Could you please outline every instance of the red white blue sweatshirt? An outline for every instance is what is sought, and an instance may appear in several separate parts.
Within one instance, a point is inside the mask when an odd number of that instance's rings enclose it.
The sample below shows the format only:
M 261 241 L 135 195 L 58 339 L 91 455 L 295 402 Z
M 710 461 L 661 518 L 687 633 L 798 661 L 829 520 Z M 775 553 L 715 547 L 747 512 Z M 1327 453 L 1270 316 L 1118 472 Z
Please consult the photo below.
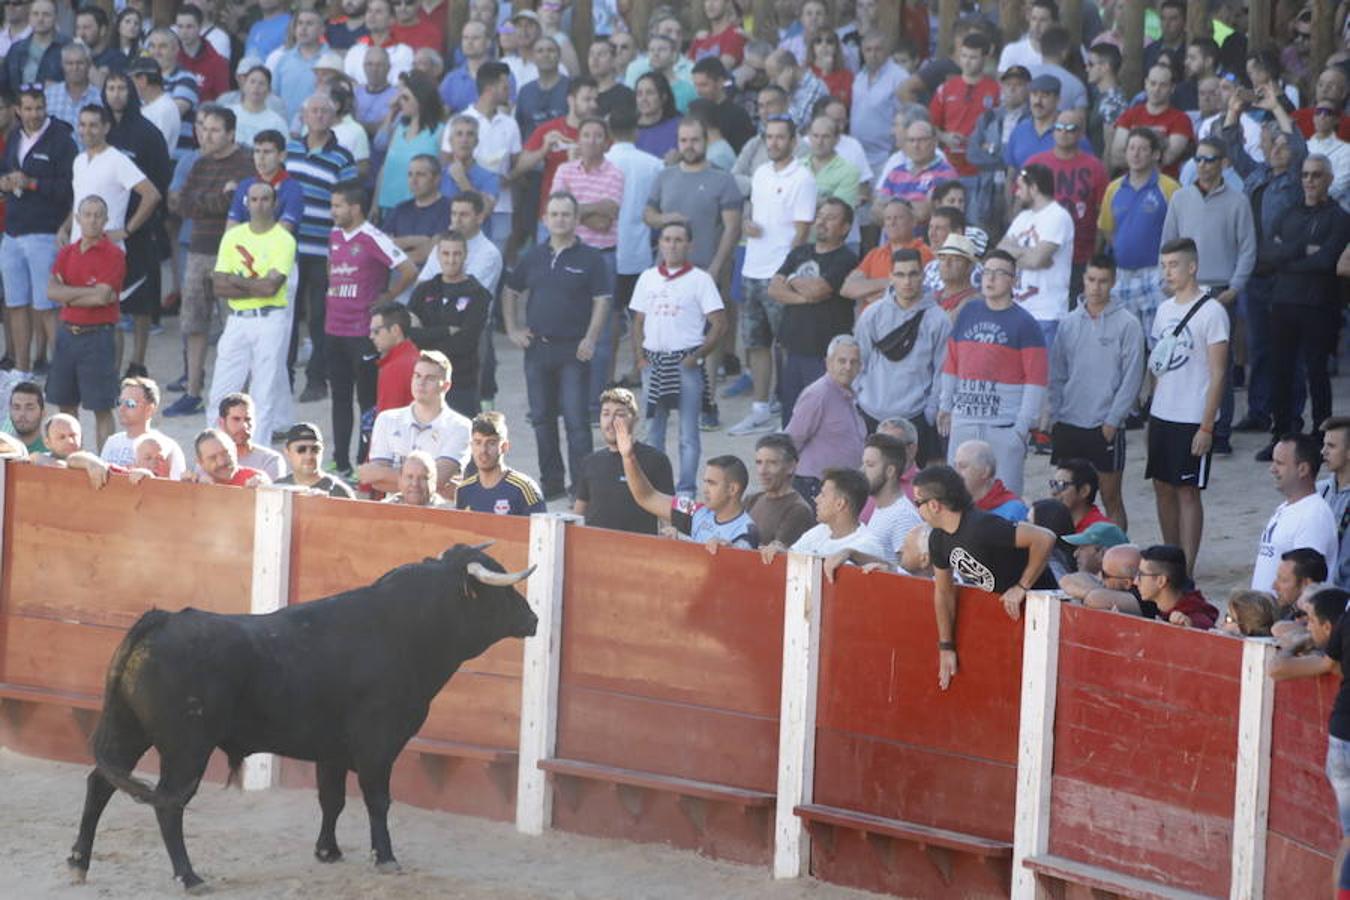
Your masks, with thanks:
M 1004 310 L 991 310 L 986 303 L 977 300 L 966 305 L 959 313 L 948 341 L 941 377 L 940 411 L 951 413 L 953 422 L 1012 427 L 1025 435 L 1038 421 L 1047 386 L 1047 357 L 1042 330 L 1031 314 L 1015 304 Z

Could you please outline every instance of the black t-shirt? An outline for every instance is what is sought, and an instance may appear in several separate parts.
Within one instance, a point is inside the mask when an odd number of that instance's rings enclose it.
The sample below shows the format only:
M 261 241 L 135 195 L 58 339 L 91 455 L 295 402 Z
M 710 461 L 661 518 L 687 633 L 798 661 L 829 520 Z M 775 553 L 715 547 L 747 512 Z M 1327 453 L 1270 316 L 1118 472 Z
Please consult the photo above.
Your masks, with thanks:
M 638 507 L 628 487 L 620 454 L 605 447 L 589 455 L 582 461 L 580 477 L 576 481 L 576 498 L 587 504 L 585 516 L 586 525 L 644 534 L 657 534 L 657 518 Z M 635 446 L 639 466 L 656 490 L 668 494 L 674 493 L 673 473 L 668 457 L 654 447 L 638 442 Z
M 441 350 L 452 362 L 452 381 L 457 388 L 472 388 L 478 385 L 479 345 L 483 330 L 486 325 L 492 299 L 490 294 L 472 275 L 459 282 L 448 283 L 438 276 L 417 285 L 408 306 L 409 311 L 419 320 L 420 326 L 412 328 L 408 336 L 420 350 Z M 452 327 L 457 329 L 452 335 L 448 330 Z
M 616 82 L 611 88 L 598 93 L 597 100 L 600 114 L 607 117 L 617 108 L 635 106 L 635 94 L 633 90 L 620 82 Z
M 731 97 L 728 97 L 715 107 L 717 126 L 723 137 L 738 154 L 746 143 L 756 134 L 755 124 L 744 108 Z
M 934 527 L 929 536 L 929 551 L 932 564 L 939 569 L 954 569 L 960 583 L 994 593 L 1001 593 L 1018 583 L 1027 565 L 1028 551 L 1015 546 L 1016 523 L 972 507 L 963 516 L 957 530 L 953 535 Z M 1033 587 L 1037 589 L 1055 589 L 1054 579 L 1047 564 Z
M 834 296 L 821 303 L 785 305 L 778 339 L 788 353 L 819 358 L 824 358 L 830 340 L 839 334 L 852 332 L 853 326 L 853 302 L 838 294 L 845 280 L 858 264 L 858 257 L 844 245 L 826 253 L 818 253 L 811 242 L 795 248 L 789 253 L 778 273 L 786 278 L 797 276 L 822 276 L 834 290 Z
M 1329 720 L 1329 731 L 1332 736 L 1342 740 L 1350 740 L 1350 647 L 1345 646 L 1350 642 L 1350 627 L 1346 627 L 1350 619 L 1350 613 L 1342 616 L 1333 629 L 1326 650 L 1327 656 L 1340 665 L 1342 679 Z

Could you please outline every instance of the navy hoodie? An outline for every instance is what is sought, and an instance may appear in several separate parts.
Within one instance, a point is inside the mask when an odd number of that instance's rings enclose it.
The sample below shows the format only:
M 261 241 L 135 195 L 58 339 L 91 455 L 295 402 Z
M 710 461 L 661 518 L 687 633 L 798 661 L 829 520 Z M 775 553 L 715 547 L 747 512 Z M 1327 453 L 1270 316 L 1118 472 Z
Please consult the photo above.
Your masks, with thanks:
M 70 125 L 49 117 L 46 129 L 26 155 L 21 166 L 18 159 L 23 126 L 17 124 L 7 137 L 2 169 L 5 174 L 20 170 L 30 182 L 36 182 L 36 188 L 23 191 L 19 197 L 6 193 L 5 233 L 11 237 L 33 234 L 55 234 L 71 211 L 73 203 L 73 163 L 78 152 Z

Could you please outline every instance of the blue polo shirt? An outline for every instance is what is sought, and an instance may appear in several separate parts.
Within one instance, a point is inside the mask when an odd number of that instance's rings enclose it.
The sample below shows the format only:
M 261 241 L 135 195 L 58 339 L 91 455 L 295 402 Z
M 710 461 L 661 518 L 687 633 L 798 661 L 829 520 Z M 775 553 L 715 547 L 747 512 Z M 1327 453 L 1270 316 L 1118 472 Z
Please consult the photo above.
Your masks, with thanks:
M 1128 174 L 1111 181 L 1104 194 L 1098 221 L 1100 231 L 1108 235 L 1117 265 L 1123 269 L 1139 269 L 1155 267 L 1158 262 L 1162 230 L 1171 195 L 1180 188 L 1176 181 L 1156 171 L 1141 189 L 1135 189 L 1130 183 Z
M 491 198 L 496 198 L 500 191 L 500 180 L 499 176 L 474 162 L 466 174 L 470 183 L 477 192 Z M 452 200 L 462 192 L 457 182 L 449 175 L 448 170 L 443 173 L 441 184 L 441 193 L 446 197 Z
M 1033 117 L 1027 115 L 1015 126 L 1004 149 L 1004 161 L 1008 166 L 1019 169 L 1033 156 L 1039 153 L 1054 150 L 1054 131 L 1053 124 L 1042 136 L 1036 133 Z M 1090 143 L 1085 139 L 1080 139 L 1079 148 L 1089 154 L 1094 153 Z
M 276 219 L 279 223 L 292 225 L 293 233 L 298 230 L 303 216 L 304 206 L 303 188 L 295 178 L 287 177 L 274 185 L 277 194 Z M 252 176 L 240 182 L 234 193 L 228 215 L 229 220 L 242 223 L 250 221 L 246 205 L 247 189 L 259 180 L 258 176 Z
M 467 66 L 461 66 L 448 72 L 440 84 L 439 93 L 447 109 L 453 113 L 457 113 L 476 102 L 478 95 L 475 77 L 468 72 Z
M 550 242 L 546 240 L 532 248 L 508 275 L 507 286 L 517 292 L 530 291 L 526 306 L 526 325 L 535 335 L 554 340 L 579 340 L 584 337 L 590 320 L 594 298 L 611 295 L 607 266 L 599 251 L 576 240 L 555 256 Z

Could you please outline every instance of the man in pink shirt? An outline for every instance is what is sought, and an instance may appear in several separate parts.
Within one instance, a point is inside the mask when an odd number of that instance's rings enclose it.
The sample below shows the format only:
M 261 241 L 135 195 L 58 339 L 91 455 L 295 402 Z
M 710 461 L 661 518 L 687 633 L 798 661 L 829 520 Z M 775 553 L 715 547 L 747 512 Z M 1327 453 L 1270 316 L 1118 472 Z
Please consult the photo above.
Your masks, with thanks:
M 325 336 L 333 404 L 333 458 L 338 472 L 347 477 L 352 474 L 350 447 L 353 424 L 352 404 L 354 388 L 362 415 L 376 406 L 377 370 L 372 361 L 378 356 L 368 334 L 372 308 L 390 302 L 411 285 L 417 271 L 411 262 L 389 237 L 365 220 L 366 190 L 352 182 L 339 185 L 332 192 L 331 207 L 335 227 L 329 237 L 329 279 L 326 299 Z M 397 273 L 391 286 L 390 271 Z M 364 457 L 363 446 L 357 460 Z

